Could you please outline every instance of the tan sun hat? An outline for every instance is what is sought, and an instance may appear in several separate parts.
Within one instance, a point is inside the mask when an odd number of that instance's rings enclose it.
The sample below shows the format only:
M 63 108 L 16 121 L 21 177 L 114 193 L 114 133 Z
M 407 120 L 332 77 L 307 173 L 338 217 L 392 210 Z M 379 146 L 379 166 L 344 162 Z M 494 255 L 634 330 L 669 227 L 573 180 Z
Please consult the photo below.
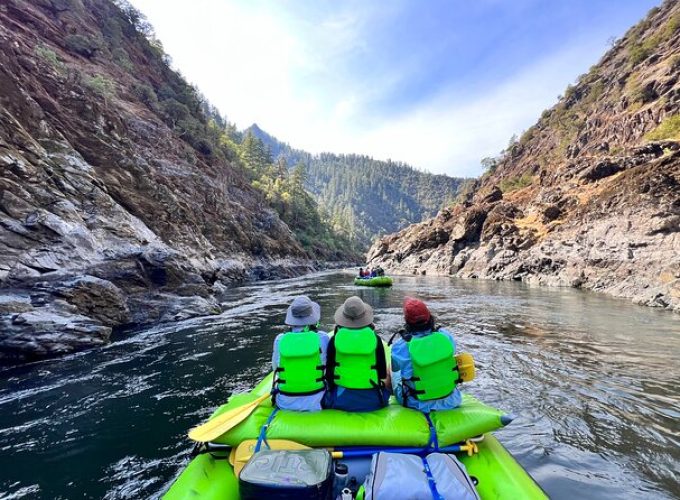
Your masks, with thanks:
M 365 303 L 358 296 L 351 296 L 336 311 L 334 317 L 336 325 L 349 328 L 362 328 L 371 324 L 374 317 L 372 307 Z

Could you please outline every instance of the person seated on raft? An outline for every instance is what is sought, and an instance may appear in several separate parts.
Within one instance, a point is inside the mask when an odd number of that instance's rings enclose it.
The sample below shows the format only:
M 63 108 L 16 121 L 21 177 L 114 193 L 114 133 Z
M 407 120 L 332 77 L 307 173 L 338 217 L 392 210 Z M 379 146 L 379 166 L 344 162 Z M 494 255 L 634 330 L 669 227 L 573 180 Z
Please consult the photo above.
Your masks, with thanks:
M 328 389 L 323 405 L 327 408 L 356 412 L 372 411 L 387 406 L 389 398 L 389 378 L 383 342 L 376 333 L 373 323 L 373 309 L 358 297 L 352 295 L 335 311 L 335 332 L 329 343 L 326 373 Z
M 272 366 L 274 373 L 274 381 L 272 391 L 272 398 L 275 405 L 281 409 L 300 411 L 317 411 L 322 409 L 321 404 L 326 391 L 324 372 L 329 337 L 327 333 L 316 329 L 320 318 L 320 306 L 305 296 L 298 296 L 293 300 L 286 313 L 285 324 L 291 327 L 289 331 L 278 335 L 275 339 L 272 358 Z
M 360 267 L 359 272 L 359 276 L 360 278 L 364 278 L 366 275 L 362 267 L 361 269 Z
M 405 331 L 400 332 L 402 337 L 393 344 L 391 351 L 391 376 L 393 391 L 400 404 L 427 413 L 434 410 L 452 409 L 461 405 L 462 397 L 456 386 L 458 379 L 457 363 L 455 358 L 456 346 L 455 339 L 451 333 L 442 328 L 435 327 L 435 319 L 424 302 L 410 297 L 405 297 L 403 307 Z

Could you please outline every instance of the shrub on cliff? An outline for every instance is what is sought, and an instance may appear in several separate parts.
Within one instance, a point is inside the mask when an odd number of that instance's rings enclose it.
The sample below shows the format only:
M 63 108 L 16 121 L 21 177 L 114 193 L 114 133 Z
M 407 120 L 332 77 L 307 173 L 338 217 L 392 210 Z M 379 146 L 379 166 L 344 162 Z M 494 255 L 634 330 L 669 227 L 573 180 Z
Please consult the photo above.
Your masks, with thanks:
M 645 135 L 645 139 L 652 141 L 665 140 L 680 140 L 680 115 L 677 114 L 664 119 L 662 123 L 652 131 Z
M 637 43 L 631 46 L 629 50 L 629 61 L 633 67 L 637 65 L 641 62 L 648 58 L 653 51 L 656 44 L 656 39 L 651 39 L 641 43 Z
M 77 34 L 73 34 L 65 37 L 64 40 L 65 45 L 68 50 L 89 58 L 93 57 L 100 48 L 100 43 L 91 37 Z
M 532 175 L 528 173 L 526 173 L 521 176 L 517 177 L 512 177 L 504 179 L 500 181 L 499 186 L 500 190 L 504 193 L 515 191 L 523 188 L 528 186 L 532 184 L 534 179 Z
M 671 38 L 680 27 L 680 14 L 676 13 L 666 21 L 663 29 L 641 41 L 639 39 L 643 32 L 650 28 L 650 20 L 646 19 L 630 32 L 631 44 L 629 48 L 629 60 L 632 67 L 637 65 L 646 59 L 655 52 L 657 47 Z
M 134 67 L 126 51 L 122 47 L 118 47 L 113 49 L 111 53 L 114 62 L 122 68 L 129 72 L 133 72 Z
M 640 107 L 640 105 L 646 104 L 655 100 L 658 96 L 652 83 L 643 84 L 639 81 L 633 80 L 628 87 L 631 103 L 638 104 L 638 106 L 633 106 L 633 110 Z
M 484 157 L 480 162 L 481 166 L 483 167 L 485 171 L 490 173 L 494 173 L 497 167 L 500 162 L 500 159 L 495 157 Z
M 160 104 L 160 107 L 166 121 L 173 129 L 179 121 L 187 119 L 190 116 L 190 112 L 187 106 L 173 98 L 163 100 Z
M 90 77 L 86 77 L 84 81 L 85 85 L 91 90 L 97 94 L 105 98 L 110 97 L 113 93 L 115 89 L 115 85 L 112 81 L 105 77 L 101 75 L 97 75 Z
M 57 57 L 56 53 L 48 47 L 42 44 L 39 45 L 34 48 L 36 55 L 56 69 L 61 69 L 63 65 L 62 64 Z
M 156 94 L 154 90 L 151 86 L 145 84 L 139 83 L 133 85 L 133 91 L 136 96 L 148 107 L 152 110 L 157 111 L 158 109 L 158 99 Z

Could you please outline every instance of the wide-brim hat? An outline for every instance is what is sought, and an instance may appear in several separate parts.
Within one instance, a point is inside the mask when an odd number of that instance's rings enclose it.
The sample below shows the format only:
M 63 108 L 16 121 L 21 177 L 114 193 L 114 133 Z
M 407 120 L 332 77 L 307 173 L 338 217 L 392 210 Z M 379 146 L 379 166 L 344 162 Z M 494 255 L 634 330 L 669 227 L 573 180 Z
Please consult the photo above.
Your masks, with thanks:
M 353 296 L 347 299 L 335 312 L 334 318 L 336 325 L 349 328 L 362 328 L 371 324 L 374 317 L 372 307 L 365 303 L 358 297 Z
M 316 325 L 320 320 L 320 307 L 318 303 L 314 302 L 307 296 L 299 296 L 294 299 L 287 311 L 285 320 L 285 324 L 291 326 L 301 326 Z

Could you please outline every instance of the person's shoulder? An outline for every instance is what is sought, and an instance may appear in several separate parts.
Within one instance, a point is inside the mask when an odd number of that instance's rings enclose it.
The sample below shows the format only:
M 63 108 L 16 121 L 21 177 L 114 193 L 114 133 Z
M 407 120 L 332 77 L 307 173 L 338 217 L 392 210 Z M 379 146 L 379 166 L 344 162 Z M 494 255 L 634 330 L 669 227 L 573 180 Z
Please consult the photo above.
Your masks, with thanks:
M 392 345 L 393 345 L 393 347 L 399 346 L 407 344 L 406 340 L 404 339 L 402 335 L 398 335 Z
M 392 344 L 391 349 L 392 354 L 397 354 L 397 355 L 408 350 L 408 343 L 401 337 L 398 339 Z
M 450 338 L 454 343 L 455 341 L 455 337 L 453 333 L 449 330 L 445 328 L 439 328 L 438 331 L 439 332 L 445 335 Z

